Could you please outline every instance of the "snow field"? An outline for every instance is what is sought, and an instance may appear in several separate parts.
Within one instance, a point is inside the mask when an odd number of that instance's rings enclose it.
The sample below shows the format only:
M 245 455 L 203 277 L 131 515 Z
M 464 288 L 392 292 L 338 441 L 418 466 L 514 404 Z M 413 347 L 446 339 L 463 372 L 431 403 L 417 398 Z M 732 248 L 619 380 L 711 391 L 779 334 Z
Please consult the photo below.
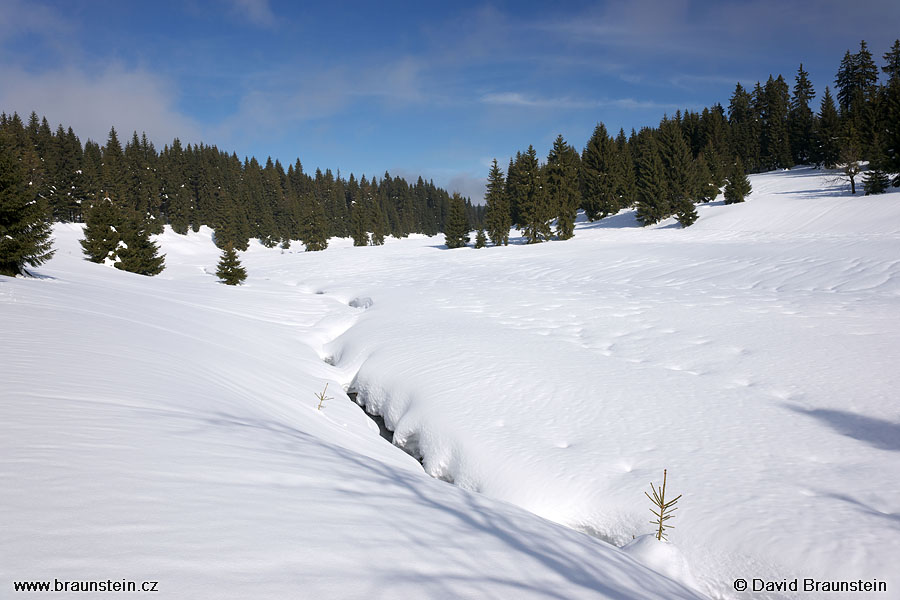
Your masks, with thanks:
M 1 394 L 3 478 L 16 482 L 0 491 L 9 540 L 0 542 L 4 581 L 21 578 L 41 563 L 83 579 L 86 572 L 120 563 L 122 573 L 154 573 L 209 598 L 231 593 L 277 598 L 291 592 L 358 598 L 409 592 L 430 597 L 688 597 L 690 591 L 637 565 L 621 551 L 515 509 L 510 504 L 622 547 L 638 560 L 714 598 L 743 597 L 730 587 L 735 578 L 879 579 L 900 590 L 894 564 L 900 553 L 900 413 L 897 406 L 900 290 L 900 193 L 850 199 L 818 170 L 797 169 L 751 177 L 754 192 L 743 206 L 699 206 L 700 221 L 685 231 L 671 221 L 640 229 L 629 210 L 597 223 L 580 223 L 572 241 L 448 252 L 440 239 L 417 236 L 363 249 L 335 239 L 324 253 L 252 247 L 242 258 L 250 279 L 238 290 L 214 283 L 217 256 L 208 233 L 160 236 L 168 267 L 158 278 L 143 278 L 81 261 L 75 226 L 57 227 L 58 256 L 39 272 L 53 280 L 0 280 L 4 362 L 12 375 Z M 660 482 L 667 467 L 669 492 L 682 495 L 668 547 L 649 545 L 649 482 Z M 423 460 L 424 470 L 459 487 L 426 478 L 416 461 L 383 442 L 371 422 L 347 400 L 340 387 L 351 390 L 395 432 L 395 443 Z M 314 396 L 328 381 L 333 400 L 316 412 Z
M 0 283 L 4 383 L 0 389 L 0 585 L 6 598 L 14 581 L 159 581 L 160 596 L 172 598 L 393 598 L 399 595 L 438 598 L 693 598 L 696 593 L 646 568 L 617 549 L 511 506 L 429 478 L 414 459 L 383 441 L 368 418 L 342 392 L 337 369 L 325 363 L 323 345 L 350 328 L 363 309 L 348 306 L 348 299 L 304 288 L 295 277 L 228 289 L 210 276 L 218 254 L 205 234 L 162 237 L 170 267 L 158 278 L 145 278 L 81 260 L 78 227 L 63 225 L 56 228 L 57 257 L 40 272 L 42 279 L 3 279 Z M 330 401 L 318 412 L 314 396 L 327 382 Z M 56 597 L 54 593 L 30 593 L 35 597 Z

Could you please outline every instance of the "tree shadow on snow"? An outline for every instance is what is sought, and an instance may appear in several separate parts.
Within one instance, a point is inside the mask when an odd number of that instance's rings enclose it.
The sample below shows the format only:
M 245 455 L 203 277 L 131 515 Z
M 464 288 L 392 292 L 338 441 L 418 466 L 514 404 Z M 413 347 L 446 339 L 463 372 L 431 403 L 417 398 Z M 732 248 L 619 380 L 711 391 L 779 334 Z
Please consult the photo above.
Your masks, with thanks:
M 233 444 L 243 436 L 267 438 L 272 449 L 288 455 L 310 473 L 319 464 L 329 477 L 371 483 L 360 490 L 342 490 L 348 506 L 359 512 L 367 507 L 380 519 L 382 507 L 389 506 L 401 497 L 435 509 L 445 518 L 432 524 L 400 522 L 391 536 L 402 536 L 424 554 L 430 554 L 435 565 L 448 564 L 447 571 L 432 573 L 426 579 L 416 568 L 397 565 L 393 571 L 370 574 L 374 587 L 371 597 L 383 596 L 404 583 L 412 583 L 423 590 L 423 597 L 448 597 L 459 590 L 459 585 L 477 588 L 481 585 L 506 588 L 510 597 L 525 593 L 563 600 L 564 595 L 555 591 L 537 578 L 528 580 L 519 573 L 488 573 L 451 567 L 455 555 L 447 541 L 455 536 L 466 537 L 468 531 L 486 534 L 494 538 L 524 565 L 534 561 L 589 594 L 626 600 L 644 583 L 642 568 L 623 555 L 597 547 L 598 552 L 605 554 L 603 565 L 621 567 L 605 574 L 592 557 L 584 552 L 582 543 L 557 526 L 536 518 L 525 518 L 521 509 L 511 507 L 507 509 L 476 494 L 454 487 L 448 490 L 436 487 L 445 485 L 418 473 L 383 463 L 276 421 L 218 413 L 199 417 L 197 425 L 222 431 Z M 676 582 L 658 578 L 655 583 L 671 584 L 667 588 L 658 590 L 662 597 L 693 597 L 692 593 Z M 445 546 L 451 551 L 442 557 Z
M 821 492 L 821 495 L 852 504 L 860 511 L 868 515 L 889 521 L 891 525 L 896 528 L 900 528 L 900 513 L 885 513 L 875 509 L 857 499 L 844 494 L 829 492 Z
M 866 443 L 878 449 L 900 452 L 900 423 L 896 423 L 845 411 L 826 409 L 805 409 L 788 405 L 789 410 L 815 418 L 827 425 L 837 432 L 841 434 Z

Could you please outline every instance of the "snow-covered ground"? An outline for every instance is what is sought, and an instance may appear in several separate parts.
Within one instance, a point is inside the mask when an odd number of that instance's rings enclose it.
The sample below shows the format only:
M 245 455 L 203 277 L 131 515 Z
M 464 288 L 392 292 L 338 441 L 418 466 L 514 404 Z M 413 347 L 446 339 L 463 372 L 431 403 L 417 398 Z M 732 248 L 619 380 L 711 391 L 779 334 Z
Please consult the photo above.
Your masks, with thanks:
M 639 229 L 630 210 L 596 223 L 581 223 L 571 241 L 447 251 L 439 238 L 417 236 L 363 249 L 335 239 L 324 253 L 253 247 L 241 257 L 250 279 L 239 289 L 220 285 L 213 274 L 218 255 L 207 232 L 160 236 L 168 268 L 157 278 L 140 277 L 81 260 L 78 226 L 56 226 L 57 256 L 32 279 L 0 279 L 1 362 L 0 408 L 0 583 L 7 592 L 15 580 L 157 580 L 170 597 L 496 597 L 691 597 L 673 578 L 711 597 L 748 597 L 731 589 L 734 578 L 883 581 L 889 590 L 872 597 L 898 597 L 900 544 L 900 368 L 900 193 L 850 198 L 816 170 L 798 169 L 750 177 L 755 191 L 745 205 L 701 205 L 699 222 L 685 231 L 672 222 Z M 653 530 L 646 492 L 666 468 L 669 492 L 682 495 L 668 547 L 638 541 L 622 551 L 615 548 Z M 422 458 L 429 478 L 414 459 L 386 443 L 342 391 L 349 388 L 395 432 L 395 443 Z M 331 400 L 318 412 L 315 395 L 327 384 Z M 671 577 L 647 570 L 633 556 Z

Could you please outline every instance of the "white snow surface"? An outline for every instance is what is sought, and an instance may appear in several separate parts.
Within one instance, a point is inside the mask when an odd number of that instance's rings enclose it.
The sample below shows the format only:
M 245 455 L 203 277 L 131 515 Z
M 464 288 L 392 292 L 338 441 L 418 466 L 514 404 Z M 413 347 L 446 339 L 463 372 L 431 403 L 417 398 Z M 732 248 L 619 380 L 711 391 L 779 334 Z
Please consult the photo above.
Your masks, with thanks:
M 333 240 L 324 253 L 251 247 L 241 258 L 250 278 L 239 288 L 220 285 L 214 275 L 218 255 L 207 229 L 181 237 L 169 231 L 157 238 L 166 254 L 166 271 L 150 279 L 82 261 L 79 225 L 55 227 L 57 254 L 33 279 L 0 278 L 0 359 L 5 367 L 0 402 L 0 586 L 16 580 L 159 580 L 167 598 L 387 597 L 556 598 L 749 597 L 732 589 L 735 578 L 884 581 L 897 598 L 900 548 L 900 319 L 900 193 L 851 198 L 819 170 L 797 169 L 751 177 L 753 192 L 743 205 L 700 205 L 698 223 L 684 230 L 671 220 L 650 228 L 638 228 L 631 210 L 595 223 L 580 222 L 571 241 L 447 251 L 440 237 L 413 236 L 378 247 L 354 248 L 349 240 Z M 668 469 L 668 494 L 683 494 L 666 546 L 652 547 L 648 489 Z M 383 415 L 396 444 L 423 459 L 424 468 L 384 440 L 341 388 L 356 392 L 369 411 Z M 318 412 L 314 395 L 327 384 L 332 399 Z

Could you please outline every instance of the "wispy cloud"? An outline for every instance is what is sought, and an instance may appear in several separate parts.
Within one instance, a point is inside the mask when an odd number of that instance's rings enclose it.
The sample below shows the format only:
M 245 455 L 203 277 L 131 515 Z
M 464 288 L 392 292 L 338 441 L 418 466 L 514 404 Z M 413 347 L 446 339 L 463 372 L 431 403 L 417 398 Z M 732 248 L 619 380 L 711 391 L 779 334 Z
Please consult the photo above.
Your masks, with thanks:
M 51 8 L 38 2 L 15 0 L 0 0 L 0 13 L 3 17 L 0 21 L 0 42 L 14 35 L 37 32 L 47 35 L 56 33 L 67 32 L 71 29 L 70 25 Z
M 122 137 L 130 135 L 132 131 L 145 132 L 157 144 L 167 143 L 177 136 L 186 141 L 200 141 L 201 128 L 192 120 L 186 117 L 175 106 L 176 95 L 174 86 L 160 77 L 139 69 L 134 70 L 113 64 L 98 74 L 89 74 L 78 68 L 65 68 L 34 74 L 21 69 L 0 66 L 0 79 L 4 84 L 0 89 L 0 104 L 6 112 L 19 112 L 25 119 L 32 110 L 47 117 L 53 128 L 58 124 L 70 126 L 84 139 L 89 138 L 104 143 L 111 126 L 115 126 Z
M 611 107 L 634 110 L 652 109 L 673 110 L 693 105 L 695 103 L 680 104 L 664 103 L 628 98 L 606 99 L 582 99 L 567 97 L 545 98 L 523 94 L 518 92 L 502 92 L 482 95 L 479 101 L 485 104 L 541 109 L 567 109 L 572 110 Z
M 247 19 L 254 25 L 264 27 L 273 27 L 277 22 L 268 0 L 230 0 L 234 11 L 238 15 Z

